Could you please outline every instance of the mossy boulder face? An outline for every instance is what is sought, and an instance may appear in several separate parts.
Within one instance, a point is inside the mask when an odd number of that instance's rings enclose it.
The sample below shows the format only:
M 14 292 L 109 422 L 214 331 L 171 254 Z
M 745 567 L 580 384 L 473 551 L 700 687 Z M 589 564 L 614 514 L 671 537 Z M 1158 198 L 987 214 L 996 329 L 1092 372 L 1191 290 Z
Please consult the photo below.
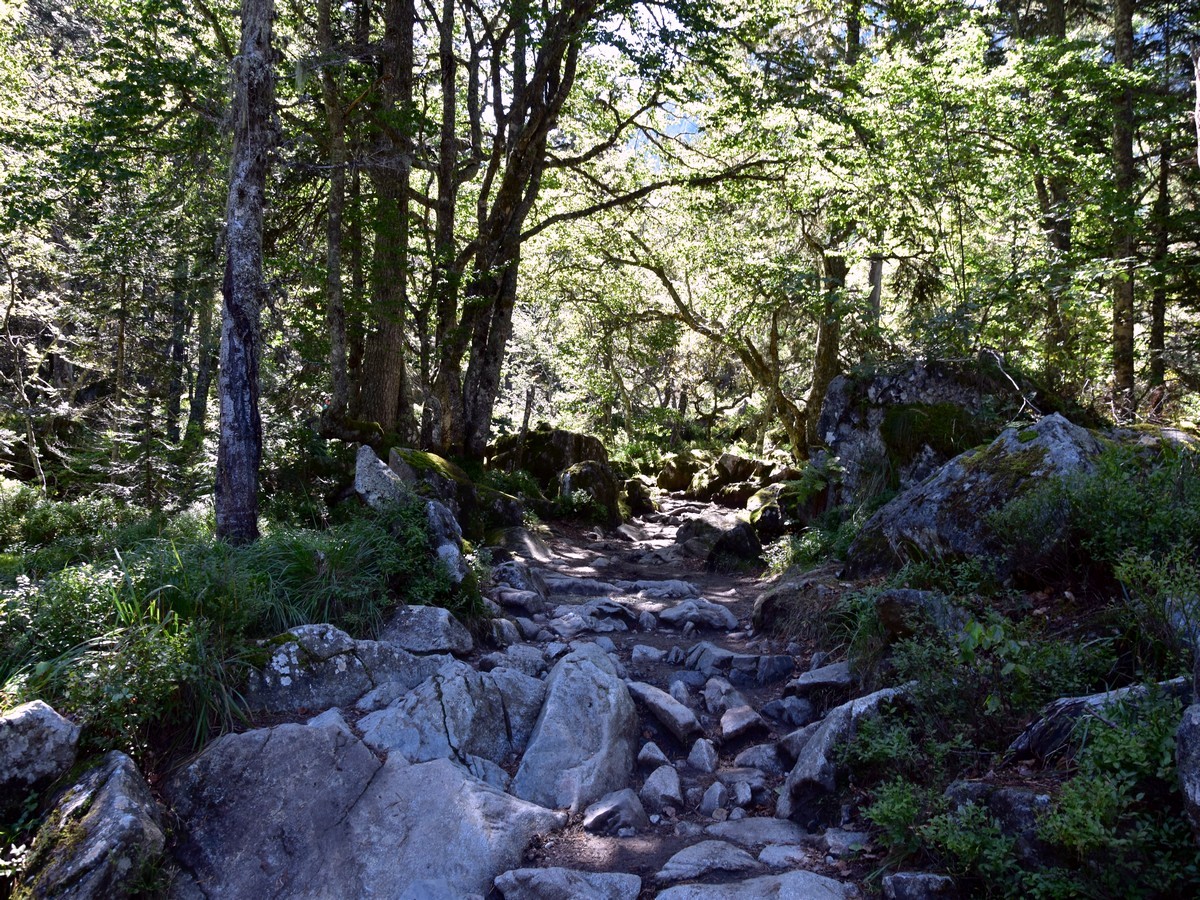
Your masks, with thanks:
M 602 515 L 606 524 L 613 526 L 620 524 L 619 491 L 617 480 L 611 468 L 606 463 L 590 460 L 572 466 L 562 473 L 560 480 L 560 496 L 565 498 L 582 495 L 590 499 L 596 508 Z
M 1028 428 L 1009 427 L 987 447 L 959 455 L 922 483 L 905 491 L 881 508 L 869 519 L 848 551 L 845 573 L 848 577 L 866 577 L 899 568 L 907 561 L 921 559 L 960 559 L 979 556 L 994 557 L 1002 574 L 1012 573 L 1021 560 L 1005 558 L 1005 540 L 989 522 L 989 514 L 1022 497 L 1049 479 L 1061 479 L 1092 472 L 1102 446 L 1093 434 L 1054 413 Z M 1066 536 L 1061 524 L 1040 537 L 1043 549 L 1062 542 Z
M 489 468 L 506 470 L 521 469 L 529 472 L 544 489 L 555 489 L 560 475 L 568 469 L 581 462 L 592 461 L 608 465 L 609 457 L 604 445 L 595 437 L 559 429 L 554 429 L 543 423 L 525 434 L 523 440 L 520 435 L 506 435 L 499 438 L 488 449 L 486 464 Z
M 406 448 L 392 448 L 389 455 L 388 468 L 413 492 L 446 505 L 457 519 L 465 536 L 472 540 L 480 540 L 488 527 L 521 525 L 524 510 L 520 500 L 493 488 L 476 485 L 469 475 L 458 465 L 434 453 Z
M 836 505 L 862 501 L 888 490 L 904 490 L 922 481 L 957 454 L 994 438 L 1005 424 L 1033 404 L 1042 411 L 1062 410 L 1064 402 L 1040 389 L 1036 384 L 1004 369 L 995 357 L 982 354 L 976 361 L 952 363 L 917 360 L 897 369 L 837 377 L 830 385 L 818 424 L 818 433 L 829 454 L 838 459 L 843 472 L 831 498 Z M 1081 410 L 1068 410 L 1071 419 L 1089 427 L 1101 426 Z
M 631 515 L 642 515 L 655 512 L 658 508 L 651 494 L 651 482 L 646 476 L 637 476 L 626 481 L 623 489 L 624 501 Z
M 657 479 L 657 486 L 663 490 L 674 492 L 687 489 L 698 472 L 710 463 L 700 451 L 692 450 L 684 453 L 674 453 L 665 455 L 662 459 L 662 467 Z
M 775 468 L 773 463 L 749 458 L 731 453 L 723 453 L 713 464 L 695 473 L 685 493 L 689 498 L 704 501 L 714 501 L 733 508 L 742 508 L 750 496 L 760 487 L 768 481 Z
M 162 813 L 134 762 L 123 753 L 113 751 L 59 795 L 36 838 L 31 858 L 15 895 L 37 898 L 118 898 L 144 895 L 166 844 Z

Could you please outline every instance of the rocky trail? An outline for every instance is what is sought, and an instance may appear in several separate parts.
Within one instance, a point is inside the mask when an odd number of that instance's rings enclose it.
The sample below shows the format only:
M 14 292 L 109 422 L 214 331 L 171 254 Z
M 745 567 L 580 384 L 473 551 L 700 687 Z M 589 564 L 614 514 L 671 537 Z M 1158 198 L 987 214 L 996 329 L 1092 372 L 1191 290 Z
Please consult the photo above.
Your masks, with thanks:
M 402 611 L 375 641 L 355 641 L 330 626 L 307 626 L 282 637 L 268 665 L 252 679 L 248 701 L 274 718 L 301 720 L 220 738 L 169 780 L 163 793 L 178 823 L 176 897 L 347 896 L 558 898 L 856 897 L 870 861 L 859 858 L 869 838 L 832 811 L 838 827 L 816 828 L 818 801 L 833 789 L 833 762 L 826 755 L 857 717 L 848 666 L 750 633 L 757 581 L 749 575 L 707 571 L 689 534 L 728 531 L 737 519 L 716 507 L 666 496 L 657 510 L 608 533 L 558 530 L 543 539 L 517 528 L 499 557 L 487 595 L 506 618 L 496 618 L 485 648 L 444 611 L 414 606 Z

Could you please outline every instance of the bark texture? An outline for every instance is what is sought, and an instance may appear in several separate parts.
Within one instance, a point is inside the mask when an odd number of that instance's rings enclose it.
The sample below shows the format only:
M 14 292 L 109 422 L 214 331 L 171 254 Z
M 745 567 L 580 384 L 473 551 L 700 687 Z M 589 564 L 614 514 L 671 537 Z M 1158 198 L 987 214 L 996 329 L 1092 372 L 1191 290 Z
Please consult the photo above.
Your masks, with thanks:
M 276 134 L 274 119 L 274 79 L 271 43 L 274 0 L 243 0 L 241 48 L 235 61 L 234 144 L 226 218 L 226 264 L 224 273 L 219 383 L 220 429 L 215 497 L 217 536 L 233 544 L 245 544 L 258 538 L 258 480 L 262 446 L 262 432 L 259 405 L 260 315 L 263 290 L 262 271 L 262 238 L 265 183 Z

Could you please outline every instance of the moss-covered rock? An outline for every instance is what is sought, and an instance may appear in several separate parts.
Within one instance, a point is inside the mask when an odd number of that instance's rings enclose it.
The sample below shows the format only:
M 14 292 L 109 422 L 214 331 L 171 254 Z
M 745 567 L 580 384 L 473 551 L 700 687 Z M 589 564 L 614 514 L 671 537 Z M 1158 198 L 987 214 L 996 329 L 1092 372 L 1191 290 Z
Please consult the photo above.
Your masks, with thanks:
M 421 496 L 444 503 L 457 519 L 465 536 L 473 540 L 481 539 L 489 527 L 506 527 L 522 524 L 523 507 L 519 499 L 496 489 L 477 485 L 463 469 L 454 463 L 434 453 L 406 448 L 391 448 L 388 467 L 408 489 Z
M 560 480 L 560 497 L 573 503 L 578 503 L 578 497 L 588 498 L 605 525 L 615 526 L 621 523 L 618 485 L 614 474 L 608 465 L 594 460 L 588 460 L 572 466 L 562 473 Z
M 16 894 L 36 898 L 120 898 L 143 895 L 165 847 L 162 814 L 139 770 L 127 755 L 113 751 L 59 796 L 36 838 L 31 859 Z
M 657 479 L 658 488 L 668 491 L 682 491 L 687 489 L 695 475 L 709 464 L 708 461 L 700 451 L 693 450 L 683 453 L 674 453 L 665 455 L 662 459 L 662 467 Z
M 829 454 L 837 458 L 844 472 L 832 498 L 835 504 L 861 502 L 886 491 L 903 490 L 922 481 L 957 454 L 995 437 L 1007 422 L 1028 409 L 1030 403 L 1044 412 L 1065 412 L 1072 421 L 1093 428 L 1103 424 L 1085 411 L 1075 408 L 999 362 L 994 356 L 985 354 L 973 361 L 950 363 L 918 360 L 892 369 L 840 376 L 831 383 L 818 422 L 818 433 Z
M 959 455 L 930 478 L 893 499 L 869 519 L 847 553 L 846 575 L 864 577 L 894 569 L 913 559 L 954 559 L 994 555 L 1000 572 L 1012 572 L 1021 560 L 1005 558 L 1005 542 L 990 523 L 988 514 L 1021 497 L 1048 480 L 1092 471 L 1102 446 L 1093 434 L 1056 414 L 1044 418 L 1030 429 L 1008 428 L 988 447 Z M 1061 526 L 1040 536 L 1044 548 L 1066 537 Z M 1036 434 L 1031 440 L 1027 435 L 1028 430 Z
M 523 469 L 531 474 L 544 489 L 555 490 L 560 475 L 572 466 L 585 461 L 593 461 L 608 465 L 609 459 L 606 449 L 598 439 L 592 436 L 551 428 L 544 423 L 523 435 L 506 435 L 499 438 L 488 450 L 486 464 L 490 468 L 508 471 Z

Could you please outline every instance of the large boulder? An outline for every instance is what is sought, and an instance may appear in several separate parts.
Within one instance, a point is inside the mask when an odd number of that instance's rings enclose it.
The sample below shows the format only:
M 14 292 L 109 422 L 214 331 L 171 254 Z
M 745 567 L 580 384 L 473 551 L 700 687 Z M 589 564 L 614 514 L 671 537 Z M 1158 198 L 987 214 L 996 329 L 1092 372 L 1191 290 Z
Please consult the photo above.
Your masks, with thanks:
M 482 675 L 464 664 L 451 664 L 412 690 L 393 705 L 365 716 L 357 725 L 365 742 L 379 752 L 399 754 L 413 763 L 445 758 L 469 765 L 474 756 L 500 765 L 525 749 L 545 695 L 545 684 L 537 679 L 503 667 Z
M 59 796 L 36 837 L 31 860 L 21 878 L 22 896 L 63 900 L 90 900 L 94 898 L 121 898 L 135 895 L 148 870 L 158 863 L 166 843 L 161 812 L 140 772 L 128 756 L 114 750 Z
M 559 495 L 564 498 L 585 498 L 593 504 L 598 514 L 606 524 L 614 526 L 620 523 L 621 517 L 618 503 L 620 490 L 615 475 L 607 463 L 592 460 L 588 460 L 571 466 L 559 476 Z
M 594 644 L 584 644 L 561 659 L 548 676 L 546 699 L 513 783 L 514 795 L 550 808 L 569 808 L 575 813 L 606 794 L 627 787 L 632 772 L 638 728 L 637 712 L 628 690 L 607 654 Z
M 412 491 L 401 476 L 392 471 L 376 454 L 369 445 L 362 444 L 357 451 L 354 488 L 361 500 L 373 509 L 380 510 L 412 498 Z
M 543 424 L 521 435 L 506 435 L 499 438 L 487 450 L 487 465 L 491 468 L 508 470 L 519 468 L 528 471 L 543 488 L 554 488 L 560 474 L 575 464 L 586 461 L 594 461 L 609 464 L 608 454 L 602 443 L 595 437 L 552 428 Z
M 1005 540 L 990 523 L 988 514 L 1026 495 L 1049 479 L 1061 479 L 1094 472 L 1094 461 L 1102 449 L 1099 441 L 1089 432 L 1055 413 L 1026 428 L 1008 428 L 988 447 L 959 455 L 922 483 L 905 491 L 880 509 L 867 522 L 847 553 L 846 576 L 861 578 L 896 569 L 912 559 L 956 559 L 983 556 L 1004 557 Z M 1048 555 L 1065 537 L 1065 525 L 1048 516 L 1049 531 L 1041 536 L 1041 552 Z
M 440 607 L 414 605 L 399 608 L 380 633 L 379 640 L 390 642 L 412 653 L 452 653 L 460 655 L 470 653 L 474 648 L 474 643 L 469 631 L 447 610 Z
M 69 770 L 75 761 L 80 729 L 42 701 L 34 701 L 16 707 L 0 717 L 0 814 L 22 803 L 31 789 L 57 779 Z
M 249 709 L 275 713 L 319 712 L 332 707 L 348 706 L 376 687 L 389 682 L 411 689 L 438 671 L 452 657 L 445 655 L 416 656 L 386 641 L 355 640 L 331 624 L 302 625 L 268 643 L 271 655 L 264 666 L 251 672 L 245 698 Z
M 412 765 L 398 757 L 383 763 L 364 744 L 343 728 L 284 725 L 219 738 L 166 784 L 166 794 L 183 830 L 175 856 L 209 896 L 303 898 L 322 900 L 358 895 L 449 899 L 488 892 L 495 877 L 517 865 L 534 835 L 562 827 L 566 817 L 512 797 L 480 781 L 447 759 Z
M 785 782 L 776 807 L 776 817 L 795 820 L 806 827 L 827 818 L 829 802 L 836 789 L 841 772 L 840 751 L 856 732 L 859 723 L 865 719 L 876 716 L 883 705 L 902 695 L 898 689 L 885 689 L 849 702 L 831 710 L 819 724 L 807 726 L 802 738 L 795 747 L 796 761 Z
M 695 474 L 687 489 L 687 496 L 692 499 L 707 501 L 717 499 L 721 491 L 736 484 L 749 485 L 752 479 L 764 478 L 769 475 L 774 468 L 773 464 L 740 456 L 732 453 L 723 453 L 716 462 Z M 743 506 L 748 498 L 758 488 L 745 488 L 750 491 L 742 497 L 739 504 L 729 500 L 723 505 Z
M 838 376 L 829 385 L 817 425 L 819 438 L 842 470 L 832 498 L 834 505 L 860 502 L 888 489 L 905 490 L 918 483 L 957 454 L 993 438 L 1008 420 L 1019 414 L 1031 397 L 1040 410 L 1054 409 L 1061 401 L 1039 392 L 1037 386 L 1016 375 L 1016 382 L 993 355 L 983 354 L 975 362 L 953 363 L 917 360 L 897 368 L 867 374 Z
M 675 492 L 682 491 L 688 488 L 693 478 L 706 464 L 703 456 L 697 451 L 691 451 L 686 453 L 674 454 L 667 454 L 662 459 L 662 467 L 657 479 L 657 486 L 666 491 Z
M 839 581 L 837 576 L 841 568 L 841 563 L 831 563 L 811 569 L 795 567 L 789 569 L 767 586 L 755 599 L 752 616 L 753 626 L 756 632 L 776 631 L 786 633 L 794 633 L 802 627 L 810 628 L 819 623 L 829 614 L 849 585 Z
M 1176 735 L 1176 766 L 1187 817 L 1196 836 L 1200 841 L 1200 704 L 1193 704 L 1186 709 Z

